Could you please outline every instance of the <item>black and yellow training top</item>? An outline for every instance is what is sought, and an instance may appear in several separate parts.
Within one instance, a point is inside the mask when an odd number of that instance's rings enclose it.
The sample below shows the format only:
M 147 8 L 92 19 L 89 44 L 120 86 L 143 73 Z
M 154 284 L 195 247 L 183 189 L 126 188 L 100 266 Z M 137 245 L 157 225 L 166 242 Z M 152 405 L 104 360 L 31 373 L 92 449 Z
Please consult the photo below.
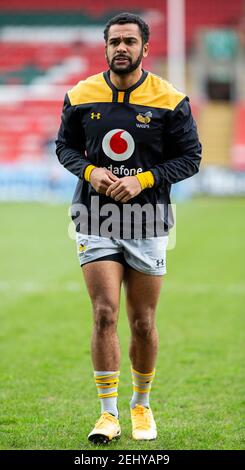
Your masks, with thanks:
M 132 199 L 127 203 L 143 205 L 150 202 L 153 206 L 170 204 L 170 193 L 171 185 L 192 176 L 198 172 L 201 156 L 201 145 L 198 137 L 196 125 L 192 115 L 188 97 L 176 89 L 169 83 L 158 76 L 143 70 L 140 80 L 132 87 L 124 91 L 117 90 L 110 80 L 110 71 L 94 75 L 79 83 L 66 94 L 63 108 L 61 124 L 56 142 L 56 153 L 61 164 L 79 178 L 73 198 L 73 204 L 84 204 L 90 213 L 91 207 L 91 196 L 99 196 L 99 206 L 110 203 L 116 204 L 122 211 L 122 204 L 102 194 L 98 195 L 91 185 L 84 177 L 84 173 L 88 164 L 107 168 L 119 177 L 134 175 L 150 170 L 154 178 L 154 184 L 152 188 L 145 189 L 136 197 Z M 169 229 L 169 221 L 165 219 L 165 227 Z

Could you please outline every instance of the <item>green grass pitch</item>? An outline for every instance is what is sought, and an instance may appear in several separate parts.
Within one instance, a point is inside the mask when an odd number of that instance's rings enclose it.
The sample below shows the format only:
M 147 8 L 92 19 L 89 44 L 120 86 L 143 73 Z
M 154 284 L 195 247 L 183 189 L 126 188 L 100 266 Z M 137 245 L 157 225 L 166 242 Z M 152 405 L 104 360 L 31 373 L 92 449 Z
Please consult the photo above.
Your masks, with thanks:
M 245 236 L 245 199 L 201 199 L 177 205 L 177 247 L 168 253 L 168 271 L 159 303 L 157 320 L 160 338 L 156 376 L 151 395 L 151 404 L 158 427 L 158 439 L 150 442 L 136 442 L 131 439 L 129 404 L 131 393 L 130 363 L 128 357 L 129 330 L 122 297 L 119 325 L 119 331 L 122 353 L 121 374 L 119 388 L 119 404 L 122 435 L 120 440 L 110 444 L 109 449 L 146 449 L 245 449 L 244 409 L 245 401 L 244 358 L 245 330 L 244 326 L 245 298 Z M 0 449 L 95 449 L 87 440 L 87 435 L 98 418 L 100 409 L 93 377 L 93 370 L 90 355 L 91 313 L 90 303 L 76 257 L 75 243 L 67 237 L 68 218 L 66 205 L 1 204 L 0 258 L 1 262 L 0 295 L 1 376 L 0 385 Z

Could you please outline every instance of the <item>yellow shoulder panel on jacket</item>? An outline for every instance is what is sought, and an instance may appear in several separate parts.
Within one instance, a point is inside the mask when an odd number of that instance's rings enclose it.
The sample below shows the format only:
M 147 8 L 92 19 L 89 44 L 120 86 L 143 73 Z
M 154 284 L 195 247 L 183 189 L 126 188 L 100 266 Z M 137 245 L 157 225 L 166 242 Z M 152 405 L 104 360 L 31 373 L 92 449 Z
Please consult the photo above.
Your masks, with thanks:
M 83 104 L 101 102 L 112 102 L 112 91 L 106 83 L 102 73 L 89 77 L 85 80 L 78 82 L 78 84 L 68 91 L 68 96 L 72 105 L 76 105 Z
M 172 84 L 158 76 L 151 73 L 149 73 L 145 81 L 137 88 L 131 92 L 129 100 L 130 104 L 141 105 L 152 107 L 174 110 L 177 105 L 186 97 L 186 95 L 174 88 Z

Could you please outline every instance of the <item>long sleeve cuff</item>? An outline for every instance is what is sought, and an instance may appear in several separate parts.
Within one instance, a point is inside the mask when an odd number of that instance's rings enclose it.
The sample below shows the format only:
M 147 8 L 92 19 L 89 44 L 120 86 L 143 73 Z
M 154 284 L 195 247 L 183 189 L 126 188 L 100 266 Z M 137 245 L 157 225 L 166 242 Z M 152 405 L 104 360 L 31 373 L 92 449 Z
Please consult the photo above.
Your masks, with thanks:
M 87 166 L 84 172 L 84 179 L 89 182 L 90 182 L 90 176 L 93 169 L 97 167 L 91 164 Z
M 147 172 L 139 173 L 136 176 L 138 180 L 139 181 L 143 191 L 143 189 L 144 189 L 153 187 L 155 182 L 154 177 L 151 171 L 145 171 Z

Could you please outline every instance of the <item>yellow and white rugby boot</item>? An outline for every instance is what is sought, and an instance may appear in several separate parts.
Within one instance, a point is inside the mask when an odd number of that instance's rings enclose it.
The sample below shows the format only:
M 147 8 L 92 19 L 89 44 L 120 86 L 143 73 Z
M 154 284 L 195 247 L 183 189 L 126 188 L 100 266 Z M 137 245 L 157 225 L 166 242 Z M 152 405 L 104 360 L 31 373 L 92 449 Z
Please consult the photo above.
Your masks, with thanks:
M 138 404 L 136 404 L 135 408 L 131 408 L 132 433 L 133 439 L 138 440 L 152 440 L 156 439 L 157 435 L 157 430 L 155 421 L 151 409 Z
M 99 419 L 96 423 L 94 428 L 88 436 L 88 440 L 93 442 L 95 444 L 106 444 L 114 439 L 119 439 L 121 435 L 121 430 L 119 420 L 108 412 L 103 412 Z

